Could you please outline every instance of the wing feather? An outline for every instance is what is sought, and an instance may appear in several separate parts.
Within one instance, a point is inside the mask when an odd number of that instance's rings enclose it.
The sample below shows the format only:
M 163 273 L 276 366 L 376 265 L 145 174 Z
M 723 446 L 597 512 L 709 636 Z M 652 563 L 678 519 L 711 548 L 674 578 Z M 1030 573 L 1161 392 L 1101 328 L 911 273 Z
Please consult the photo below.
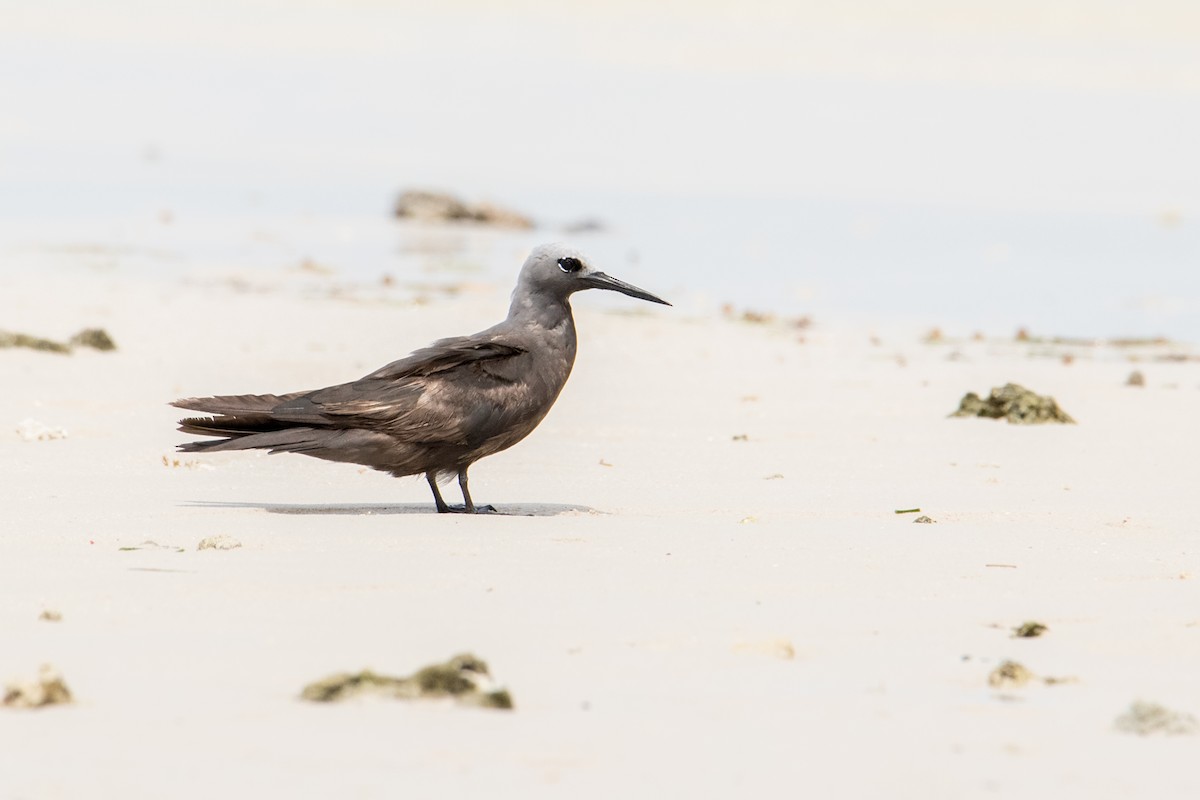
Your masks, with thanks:
M 512 382 L 505 374 L 504 364 L 528 352 L 522 347 L 498 342 L 461 337 L 443 340 L 369 374 L 362 379 L 300 395 L 295 395 L 271 409 L 271 418 L 294 424 L 358 428 L 380 431 L 407 442 L 444 445 L 469 445 L 473 419 L 481 412 L 480 404 L 498 385 Z

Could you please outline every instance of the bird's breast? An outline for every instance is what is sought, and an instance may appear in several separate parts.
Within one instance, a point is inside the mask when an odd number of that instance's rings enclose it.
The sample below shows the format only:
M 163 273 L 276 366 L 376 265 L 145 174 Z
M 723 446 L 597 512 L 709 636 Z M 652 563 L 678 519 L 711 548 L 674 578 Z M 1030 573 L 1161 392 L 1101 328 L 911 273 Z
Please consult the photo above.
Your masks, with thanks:
M 520 355 L 477 365 L 487 375 L 487 379 L 477 382 L 471 395 L 470 424 L 464 427 L 471 432 L 470 445 L 479 448 L 482 454 L 490 454 L 508 448 L 531 433 L 551 409 L 570 375 L 575 355 L 574 335 L 566 336 L 565 331 L 532 331 L 520 345 L 523 351 Z

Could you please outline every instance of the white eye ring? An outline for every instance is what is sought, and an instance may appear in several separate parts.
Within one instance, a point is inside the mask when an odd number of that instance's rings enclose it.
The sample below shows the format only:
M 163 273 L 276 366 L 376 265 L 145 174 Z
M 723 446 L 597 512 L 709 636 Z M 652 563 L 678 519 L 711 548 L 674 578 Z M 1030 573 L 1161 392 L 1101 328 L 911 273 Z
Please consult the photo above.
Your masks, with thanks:
M 582 267 L 582 263 L 579 259 L 572 257 L 566 257 L 558 259 L 558 265 L 563 272 L 568 274 L 578 272 Z

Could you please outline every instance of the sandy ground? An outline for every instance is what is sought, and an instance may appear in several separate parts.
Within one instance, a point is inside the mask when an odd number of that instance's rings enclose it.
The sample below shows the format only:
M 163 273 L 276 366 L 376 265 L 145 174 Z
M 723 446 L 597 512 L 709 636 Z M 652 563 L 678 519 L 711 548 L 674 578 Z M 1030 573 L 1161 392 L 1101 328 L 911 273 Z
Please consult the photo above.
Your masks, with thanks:
M 575 301 L 582 346 L 574 375 L 553 412 L 527 441 L 474 467 L 472 493 L 503 516 L 436 516 L 425 483 L 297 457 L 233 454 L 179 457 L 171 399 L 185 395 L 312 388 L 354 378 L 440 336 L 482 329 L 502 316 L 507 290 L 483 287 L 416 306 L 369 289 L 337 295 L 290 289 L 286 275 L 263 285 L 133 279 L 118 272 L 67 274 L 52 293 L 44 276 L 0 276 L 0 327 L 62 339 L 87 324 L 106 327 L 120 346 L 116 353 L 0 350 L 0 630 L 0 680 L 32 678 L 44 662 L 59 668 L 76 702 L 38 710 L 0 709 L 0 795 L 5 798 L 146 797 L 620 797 L 1197 797 L 1196 735 L 1132 735 L 1115 722 L 1138 699 L 1200 716 L 1200 499 L 1195 455 L 1200 362 L 1158 360 L 1170 347 L 1120 349 L 990 341 L 924 343 L 911 333 L 756 325 L 586 294 Z M 466 650 L 483 657 L 517 704 L 514 712 L 381 700 L 319 706 L 297 699 L 303 685 L 333 672 L 364 668 L 403 675 Z M 1054 395 L 1078 425 L 1025 427 L 948 416 L 962 395 L 1011 381 Z M 1011 658 L 1054 685 L 989 687 L 988 673 Z M 68 431 L 65 439 L 27 442 L 14 432 L 26 418 Z M 1049 626 L 1040 638 L 1014 639 L 1010 628 L 1032 619 Z M 240 549 L 197 551 L 199 541 L 218 534 L 237 539 Z M 1134 366 L 1147 376 L 1143 389 L 1123 385 Z M 934 525 L 894 511 L 919 507 Z

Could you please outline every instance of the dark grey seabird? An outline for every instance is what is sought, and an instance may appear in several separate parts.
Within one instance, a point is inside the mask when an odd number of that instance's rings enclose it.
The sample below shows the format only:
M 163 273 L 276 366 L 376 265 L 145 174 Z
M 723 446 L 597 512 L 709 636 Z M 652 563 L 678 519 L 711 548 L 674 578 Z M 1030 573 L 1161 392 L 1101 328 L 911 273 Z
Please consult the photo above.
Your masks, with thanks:
M 439 513 L 461 510 L 446 505 L 436 484 L 439 476 L 457 475 L 464 501 L 463 512 L 477 511 L 468 491 L 467 469 L 477 460 L 511 447 L 532 432 L 554 404 L 573 367 L 577 341 L 569 296 L 583 289 L 609 289 L 656 303 L 671 305 L 654 295 L 592 268 L 581 254 L 560 244 L 547 244 L 533 249 L 521 271 L 506 320 L 475 335 L 442 339 L 356 381 L 313 391 L 276 395 L 246 395 L 180 399 L 171 405 L 214 415 L 180 420 L 180 432 L 220 438 L 179 445 L 184 453 L 253 449 L 298 453 L 327 460 L 356 463 L 399 476 L 426 474 Z

